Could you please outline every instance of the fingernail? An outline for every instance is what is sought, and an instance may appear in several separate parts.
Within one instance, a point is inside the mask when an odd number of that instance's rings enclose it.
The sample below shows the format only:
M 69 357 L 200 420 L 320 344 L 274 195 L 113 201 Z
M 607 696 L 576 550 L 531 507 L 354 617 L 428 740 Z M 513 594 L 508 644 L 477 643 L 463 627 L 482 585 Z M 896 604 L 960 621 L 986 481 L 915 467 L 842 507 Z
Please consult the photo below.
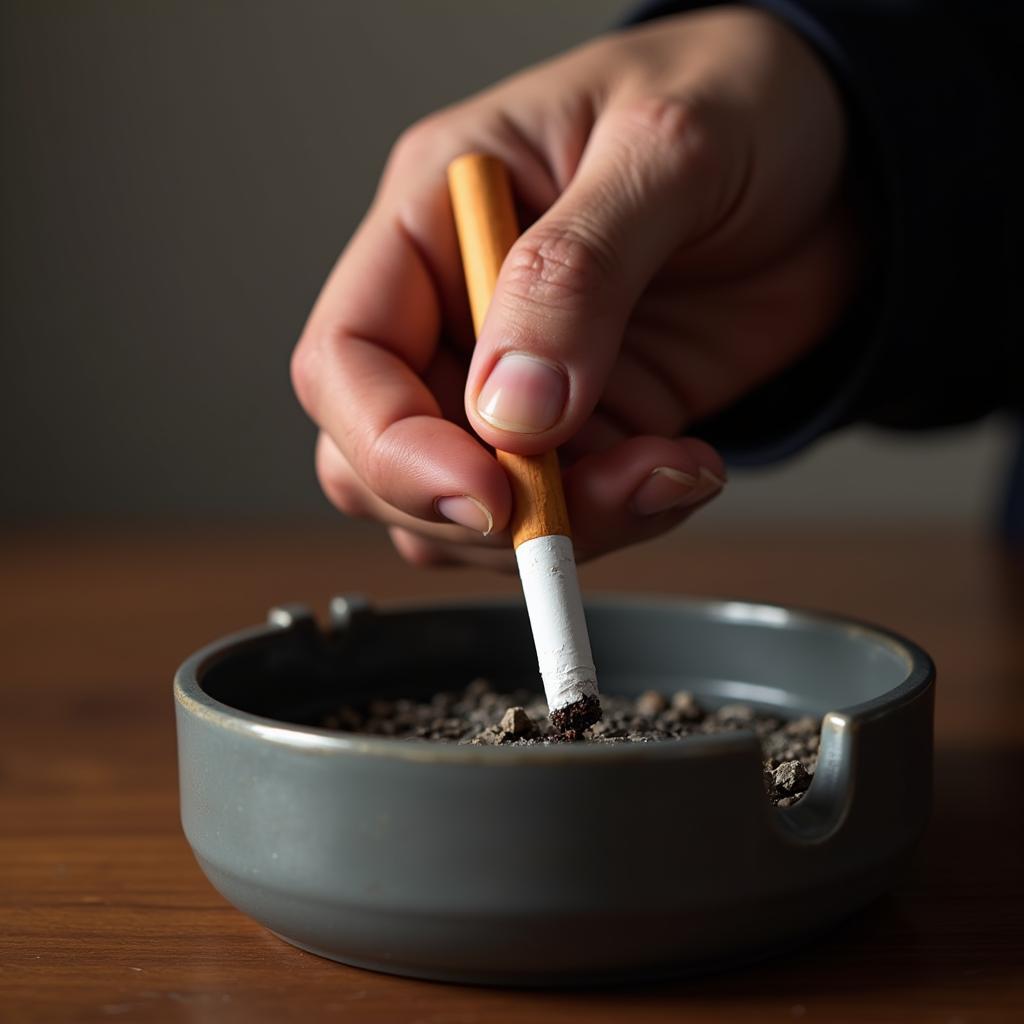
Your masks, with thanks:
M 440 515 L 451 522 L 478 532 L 486 536 L 493 531 L 493 518 L 486 506 L 477 499 L 464 495 L 440 497 L 435 503 L 435 508 Z
M 693 503 L 699 502 L 715 495 L 725 487 L 726 480 L 718 476 L 705 467 L 701 467 L 698 472 L 698 478 L 694 493 Z
M 562 416 L 568 389 L 566 377 L 558 367 L 547 361 L 526 353 L 511 352 L 502 356 L 491 372 L 478 396 L 477 409 L 480 416 L 496 428 L 519 433 L 540 433 L 555 425 Z
M 650 516 L 673 509 L 695 505 L 716 493 L 724 486 L 724 481 L 702 467 L 696 476 L 670 467 L 657 467 L 637 489 L 630 500 L 630 507 L 637 515 Z

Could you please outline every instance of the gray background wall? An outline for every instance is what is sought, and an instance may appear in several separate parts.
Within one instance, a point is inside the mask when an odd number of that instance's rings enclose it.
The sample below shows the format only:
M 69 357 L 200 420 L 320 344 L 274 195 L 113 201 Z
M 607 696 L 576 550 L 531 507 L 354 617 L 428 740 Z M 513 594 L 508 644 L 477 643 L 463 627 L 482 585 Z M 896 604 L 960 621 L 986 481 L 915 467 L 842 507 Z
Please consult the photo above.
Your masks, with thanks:
M 618 0 L 551 0 L 506 4 L 450 0 L 350 2 L 150 2 L 6 0 L 0 9 L 0 64 L 2 325 L 0 426 L 4 443 L 0 514 L 7 521 L 246 518 L 330 516 L 311 473 L 312 432 L 291 396 L 287 372 L 290 350 L 326 270 L 358 221 L 394 136 L 416 117 L 601 30 L 626 6 Z M 785 467 L 739 477 L 709 517 L 725 521 L 836 518 L 983 521 L 991 507 L 1008 442 L 1005 427 L 993 424 L 911 441 L 854 433 L 829 441 Z

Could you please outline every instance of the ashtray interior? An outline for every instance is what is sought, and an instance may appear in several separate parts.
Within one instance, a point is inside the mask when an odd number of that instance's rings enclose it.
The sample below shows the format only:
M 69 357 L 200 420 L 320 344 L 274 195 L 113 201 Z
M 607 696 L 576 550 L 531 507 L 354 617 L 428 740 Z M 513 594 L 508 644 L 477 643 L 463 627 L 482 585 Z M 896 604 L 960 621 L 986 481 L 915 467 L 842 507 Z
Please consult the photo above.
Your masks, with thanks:
M 588 603 L 587 615 L 602 692 L 632 695 L 648 690 L 689 689 L 713 707 L 736 700 L 789 716 L 824 714 L 866 704 L 888 695 L 912 675 L 914 652 L 902 641 L 874 628 L 777 607 L 738 602 L 653 604 L 622 601 Z M 422 696 L 483 676 L 499 688 L 540 687 L 527 619 L 515 604 L 424 609 L 379 614 L 350 598 L 332 602 L 333 629 L 320 634 L 305 610 L 278 609 L 276 615 L 291 622 L 290 637 L 271 646 L 257 645 L 211 664 L 201 679 L 204 692 L 227 707 L 292 724 L 313 725 L 344 693 L 355 698 Z

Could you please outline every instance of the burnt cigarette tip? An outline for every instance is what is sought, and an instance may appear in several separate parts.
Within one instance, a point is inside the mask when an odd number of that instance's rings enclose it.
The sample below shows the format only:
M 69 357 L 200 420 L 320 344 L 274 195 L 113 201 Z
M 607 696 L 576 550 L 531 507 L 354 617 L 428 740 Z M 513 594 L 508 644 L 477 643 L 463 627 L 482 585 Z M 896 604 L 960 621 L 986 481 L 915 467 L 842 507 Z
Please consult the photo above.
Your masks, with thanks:
M 595 696 L 585 696 L 550 713 L 550 721 L 555 730 L 567 738 L 577 738 L 581 733 L 599 720 L 601 716 L 601 707 L 599 698 Z

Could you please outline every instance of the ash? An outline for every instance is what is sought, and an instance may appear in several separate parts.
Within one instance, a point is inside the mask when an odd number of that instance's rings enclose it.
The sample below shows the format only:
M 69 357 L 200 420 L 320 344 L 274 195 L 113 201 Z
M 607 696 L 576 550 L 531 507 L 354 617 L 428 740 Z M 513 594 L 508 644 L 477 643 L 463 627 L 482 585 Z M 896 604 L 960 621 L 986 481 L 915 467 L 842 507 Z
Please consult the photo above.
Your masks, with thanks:
M 635 698 L 601 694 L 602 718 L 584 731 L 558 732 L 551 724 L 543 697 L 525 689 L 501 693 L 483 679 L 473 681 L 462 690 L 437 693 L 428 702 L 405 699 L 375 700 L 363 707 L 343 706 L 323 718 L 321 726 L 354 733 L 400 739 L 485 745 L 520 746 L 569 742 L 602 743 L 640 743 L 743 730 L 752 731 L 761 741 L 765 787 L 772 804 L 781 807 L 793 806 L 809 788 L 817 764 L 820 722 L 811 716 L 787 721 L 736 702 L 711 710 L 702 707 L 690 692 L 682 690 L 667 694 L 651 690 Z

